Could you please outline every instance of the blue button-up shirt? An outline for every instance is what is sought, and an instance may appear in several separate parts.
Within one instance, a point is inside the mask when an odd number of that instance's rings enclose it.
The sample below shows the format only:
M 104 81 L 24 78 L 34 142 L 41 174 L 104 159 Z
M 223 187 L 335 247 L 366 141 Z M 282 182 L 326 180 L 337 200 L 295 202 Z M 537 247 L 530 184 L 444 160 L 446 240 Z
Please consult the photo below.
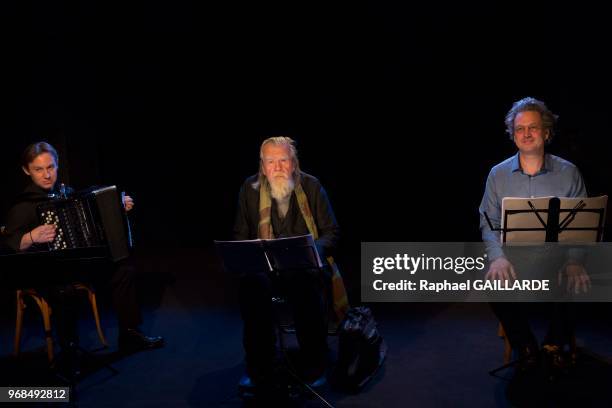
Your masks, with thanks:
M 479 208 L 480 216 L 480 226 L 482 238 L 486 245 L 488 257 L 490 261 L 503 256 L 500 240 L 500 231 L 492 231 L 484 215 L 485 211 L 495 228 L 499 228 L 501 224 L 501 209 L 503 197 L 517 197 L 530 198 L 550 196 L 575 198 L 576 197 L 587 197 L 587 192 L 581 174 L 575 165 L 557 156 L 546 154 L 543 167 L 534 175 L 525 174 L 520 166 L 519 153 L 493 167 L 488 176 L 484 194 Z

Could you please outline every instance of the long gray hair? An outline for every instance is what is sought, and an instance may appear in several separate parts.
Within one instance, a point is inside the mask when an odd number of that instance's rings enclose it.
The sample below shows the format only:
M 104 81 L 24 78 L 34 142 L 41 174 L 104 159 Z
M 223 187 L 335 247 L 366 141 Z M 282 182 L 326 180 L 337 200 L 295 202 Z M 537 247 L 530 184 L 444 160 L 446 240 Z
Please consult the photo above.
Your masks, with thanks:
M 266 145 L 271 144 L 278 146 L 286 146 L 290 153 L 294 166 L 293 180 L 296 185 L 300 183 L 300 173 L 301 173 L 298 156 L 296 145 L 296 143 L 292 138 L 285 136 L 276 136 L 265 139 L 262 143 L 260 149 L 260 162 L 257 181 L 251 186 L 257 190 L 262 183 L 268 184 L 269 183 L 263 171 L 263 149 Z

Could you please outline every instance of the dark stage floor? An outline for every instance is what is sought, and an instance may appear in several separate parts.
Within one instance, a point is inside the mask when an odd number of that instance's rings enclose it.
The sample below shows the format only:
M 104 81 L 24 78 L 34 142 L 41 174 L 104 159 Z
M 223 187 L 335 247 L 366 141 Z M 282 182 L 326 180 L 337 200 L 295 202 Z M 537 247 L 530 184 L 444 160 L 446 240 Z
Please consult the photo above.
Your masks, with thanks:
M 116 355 L 116 321 L 104 293 L 100 294 L 104 330 L 112 348 L 96 353 L 95 361 L 84 364 L 85 370 L 103 361 L 110 362 L 120 373 L 114 376 L 105 368 L 88 373 L 78 386 L 78 405 L 85 407 L 111 406 L 130 407 L 190 407 L 243 406 L 237 394 L 237 383 L 244 370 L 240 319 L 233 279 L 222 273 L 211 250 L 183 250 L 164 255 L 149 253 L 136 256 L 135 261 L 141 273 L 142 300 L 145 306 L 144 332 L 166 336 L 166 348 L 124 356 Z M 606 362 L 590 354 L 583 354 L 574 377 L 560 380 L 557 384 L 528 389 L 529 396 L 512 394 L 509 402 L 506 391 L 507 381 L 489 376 L 487 371 L 502 364 L 503 342 L 496 337 L 496 320 L 485 304 L 373 304 L 373 309 L 389 348 L 387 362 L 374 379 L 359 395 L 344 394 L 325 388 L 321 395 L 336 407 L 475 406 L 479 407 L 524 405 L 530 403 L 541 406 L 579 405 L 584 406 L 612 406 L 612 372 Z M 2 291 L 0 336 L 0 385 L 40 385 L 49 380 L 45 373 L 44 341 L 39 313 L 31 308 L 27 312 L 22 348 L 24 352 L 18 359 L 11 357 L 14 328 L 14 293 Z M 579 305 L 583 316 L 577 335 L 578 346 L 605 359 L 612 358 L 612 328 L 609 305 Z M 82 345 L 89 350 L 99 346 L 92 318 L 84 299 L 80 329 Z M 318 407 L 324 405 L 315 398 L 295 401 L 296 406 Z M 541 339 L 544 328 L 543 321 L 537 318 L 533 325 Z M 338 340 L 330 337 L 330 346 L 335 350 Z M 502 374 L 510 377 L 511 370 Z

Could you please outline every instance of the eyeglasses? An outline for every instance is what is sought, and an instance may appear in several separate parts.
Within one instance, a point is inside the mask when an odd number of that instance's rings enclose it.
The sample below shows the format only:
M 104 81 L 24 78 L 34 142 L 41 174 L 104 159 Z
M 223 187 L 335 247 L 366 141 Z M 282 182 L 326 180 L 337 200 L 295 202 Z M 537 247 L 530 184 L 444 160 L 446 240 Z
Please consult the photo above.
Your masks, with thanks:
M 528 127 L 519 126 L 514 128 L 514 134 L 518 135 L 522 135 L 526 133 L 526 132 L 530 134 L 539 132 L 543 130 L 542 126 L 537 126 L 533 125 Z

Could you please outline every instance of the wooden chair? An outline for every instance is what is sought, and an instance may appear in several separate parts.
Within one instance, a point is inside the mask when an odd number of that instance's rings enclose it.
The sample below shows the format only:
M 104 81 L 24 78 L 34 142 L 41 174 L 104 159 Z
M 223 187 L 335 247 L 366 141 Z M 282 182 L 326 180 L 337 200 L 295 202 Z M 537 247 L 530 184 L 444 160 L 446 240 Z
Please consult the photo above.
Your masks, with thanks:
M 34 289 L 21 289 L 16 291 L 17 308 L 16 315 L 16 328 L 14 342 L 14 354 L 18 355 L 20 351 L 20 345 L 24 312 L 26 308 L 25 298 L 29 296 L 37 305 L 40 310 L 42 316 L 45 333 L 47 349 L 47 358 L 51 362 L 54 356 L 51 323 L 51 317 L 52 311 L 45 298 Z M 81 290 L 86 292 L 93 311 L 98 337 L 105 348 L 109 346 L 103 333 L 100 322 L 95 292 L 90 286 L 82 283 L 74 283 L 73 285 L 76 290 Z

